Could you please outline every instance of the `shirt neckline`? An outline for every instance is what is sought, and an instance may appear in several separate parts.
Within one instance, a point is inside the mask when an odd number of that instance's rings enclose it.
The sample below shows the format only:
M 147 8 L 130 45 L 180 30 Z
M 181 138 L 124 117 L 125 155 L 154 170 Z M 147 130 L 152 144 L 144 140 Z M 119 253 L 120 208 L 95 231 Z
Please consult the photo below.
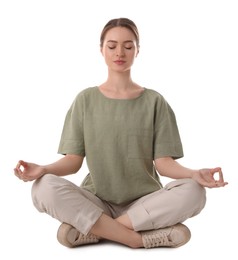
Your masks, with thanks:
M 100 90 L 98 86 L 95 86 L 95 88 L 100 95 L 105 99 L 115 101 L 133 101 L 138 99 L 142 97 L 146 91 L 148 89 L 144 88 L 144 90 L 139 96 L 132 98 L 125 99 L 115 98 L 110 98 L 104 95 Z

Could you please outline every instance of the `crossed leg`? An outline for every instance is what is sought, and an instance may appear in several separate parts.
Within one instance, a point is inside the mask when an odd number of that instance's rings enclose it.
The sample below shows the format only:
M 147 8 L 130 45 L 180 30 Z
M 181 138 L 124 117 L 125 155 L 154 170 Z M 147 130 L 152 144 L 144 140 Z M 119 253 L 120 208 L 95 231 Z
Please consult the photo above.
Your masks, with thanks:
M 91 229 L 90 233 L 103 238 L 123 244 L 128 246 L 132 248 L 136 248 L 143 247 L 142 237 L 139 233 L 134 231 L 132 225 L 132 224 L 127 214 L 123 215 L 120 217 L 116 219 L 112 219 L 112 218 L 104 214 L 101 215 L 101 216 Z

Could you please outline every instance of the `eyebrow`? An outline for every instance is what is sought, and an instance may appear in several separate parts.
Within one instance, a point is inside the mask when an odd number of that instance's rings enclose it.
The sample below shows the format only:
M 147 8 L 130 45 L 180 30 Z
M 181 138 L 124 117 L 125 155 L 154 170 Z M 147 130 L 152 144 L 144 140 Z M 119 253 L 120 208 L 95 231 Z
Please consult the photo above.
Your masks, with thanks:
M 108 40 L 107 43 L 119 43 L 117 41 L 113 40 Z M 133 41 L 131 40 L 127 40 L 122 43 L 133 43 Z

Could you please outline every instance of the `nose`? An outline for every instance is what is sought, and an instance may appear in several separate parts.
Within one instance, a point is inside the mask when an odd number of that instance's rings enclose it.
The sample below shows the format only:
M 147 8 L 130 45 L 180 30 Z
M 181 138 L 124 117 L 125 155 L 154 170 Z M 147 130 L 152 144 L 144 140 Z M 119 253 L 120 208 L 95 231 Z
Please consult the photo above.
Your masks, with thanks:
M 124 56 L 125 52 L 124 54 L 124 50 L 123 46 L 118 46 L 116 51 L 116 55 L 119 57 L 120 57 Z

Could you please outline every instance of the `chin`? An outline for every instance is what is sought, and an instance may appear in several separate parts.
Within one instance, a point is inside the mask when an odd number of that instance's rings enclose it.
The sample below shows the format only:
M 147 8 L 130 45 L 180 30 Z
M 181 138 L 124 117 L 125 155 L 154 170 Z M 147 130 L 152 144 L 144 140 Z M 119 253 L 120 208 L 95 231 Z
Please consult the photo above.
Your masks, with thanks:
M 116 67 L 114 66 L 109 69 L 112 71 L 121 73 L 125 72 L 130 71 L 131 67 L 118 67 L 114 68 Z

